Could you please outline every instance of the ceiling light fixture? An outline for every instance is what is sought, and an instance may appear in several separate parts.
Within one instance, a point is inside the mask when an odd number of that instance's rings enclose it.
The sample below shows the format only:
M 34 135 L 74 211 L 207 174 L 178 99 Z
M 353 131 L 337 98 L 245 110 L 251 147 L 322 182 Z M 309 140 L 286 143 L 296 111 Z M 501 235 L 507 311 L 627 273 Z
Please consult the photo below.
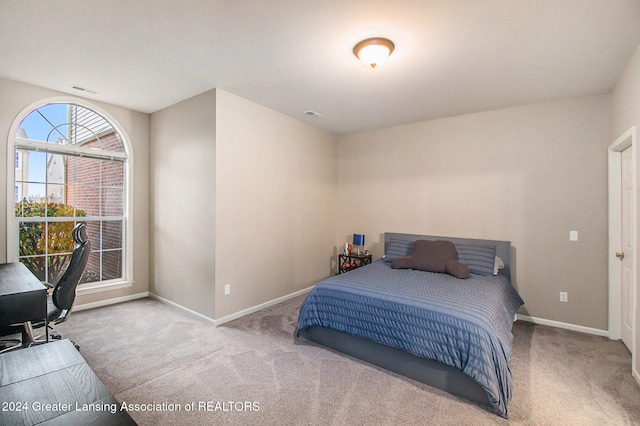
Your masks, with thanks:
M 370 38 L 357 43 L 353 50 L 354 55 L 360 59 L 364 65 L 371 68 L 375 68 L 383 64 L 394 50 L 395 46 L 391 41 L 385 38 Z

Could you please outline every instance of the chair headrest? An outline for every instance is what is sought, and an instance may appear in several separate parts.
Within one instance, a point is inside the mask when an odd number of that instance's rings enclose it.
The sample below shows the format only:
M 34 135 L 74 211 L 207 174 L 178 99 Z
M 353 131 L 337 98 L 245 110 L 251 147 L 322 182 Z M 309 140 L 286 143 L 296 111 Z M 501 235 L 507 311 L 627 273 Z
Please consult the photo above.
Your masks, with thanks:
M 79 223 L 73 228 L 72 232 L 72 236 L 74 241 L 78 244 L 84 244 L 88 239 L 86 231 L 86 225 L 83 223 Z

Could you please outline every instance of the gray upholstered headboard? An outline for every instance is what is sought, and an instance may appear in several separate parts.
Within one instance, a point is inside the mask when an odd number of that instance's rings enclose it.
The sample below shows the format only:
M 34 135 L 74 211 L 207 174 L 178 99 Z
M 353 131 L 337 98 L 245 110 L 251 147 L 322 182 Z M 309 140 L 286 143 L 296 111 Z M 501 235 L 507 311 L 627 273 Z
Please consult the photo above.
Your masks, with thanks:
M 507 241 L 489 240 L 436 236 L 385 232 L 385 254 L 386 252 L 387 246 L 391 238 L 403 240 L 414 241 L 422 239 L 427 240 L 446 240 L 455 243 L 474 245 L 494 245 L 496 248 L 496 255 L 501 258 L 505 265 L 505 267 L 499 271 L 499 275 L 503 275 L 511 281 L 511 242 Z

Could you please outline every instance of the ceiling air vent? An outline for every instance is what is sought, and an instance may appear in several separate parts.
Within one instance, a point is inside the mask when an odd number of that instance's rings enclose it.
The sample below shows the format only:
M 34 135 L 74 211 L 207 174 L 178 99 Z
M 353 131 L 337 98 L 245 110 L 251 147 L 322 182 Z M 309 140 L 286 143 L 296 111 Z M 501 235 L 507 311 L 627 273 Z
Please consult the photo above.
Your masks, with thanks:
M 322 117 L 322 115 L 312 110 L 308 110 L 303 113 L 311 117 L 315 117 L 318 118 Z
M 97 92 L 81 87 L 77 86 L 73 85 L 75 86 L 71 86 L 71 88 L 76 90 L 92 94 L 97 94 Z

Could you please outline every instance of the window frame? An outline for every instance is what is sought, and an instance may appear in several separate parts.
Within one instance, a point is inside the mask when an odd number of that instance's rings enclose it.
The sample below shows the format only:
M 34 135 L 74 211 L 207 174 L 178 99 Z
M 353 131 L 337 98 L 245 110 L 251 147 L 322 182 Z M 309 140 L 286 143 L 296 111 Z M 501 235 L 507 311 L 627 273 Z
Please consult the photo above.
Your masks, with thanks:
M 99 114 L 110 123 L 118 134 L 123 145 L 124 152 L 121 157 L 124 163 L 124 179 L 123 236 L 125 240 L 122 248 L 124 252 L 122 257 L 123 267 L 123 277 L 106 281 L 100 281 L 93 283 L 86 283 L 78 287 L 77 294 L 81 295 L 113 290 L 132 286 L 133 282 L 133 201 L 133 175 L 134 161 L 130 138 L 116 119 L 110 114 L 98 106 L 82 99 L 69 96 L 61 96 L 57 97 L 41 99 L 25 107 L 14 119 L 8 135 L 7 154 L 7 262 L 18 262 L 18 222 L 15 215 L 15 192 L 9 188 L 15 188 L 15 153 L 18 146 L 18 132 L 21 122 L 33 111 L 49 104 L 75 104 L 94 111 Z M 73 150 L 78 150 L 79 155 L 87 148 L 67 146 Z

